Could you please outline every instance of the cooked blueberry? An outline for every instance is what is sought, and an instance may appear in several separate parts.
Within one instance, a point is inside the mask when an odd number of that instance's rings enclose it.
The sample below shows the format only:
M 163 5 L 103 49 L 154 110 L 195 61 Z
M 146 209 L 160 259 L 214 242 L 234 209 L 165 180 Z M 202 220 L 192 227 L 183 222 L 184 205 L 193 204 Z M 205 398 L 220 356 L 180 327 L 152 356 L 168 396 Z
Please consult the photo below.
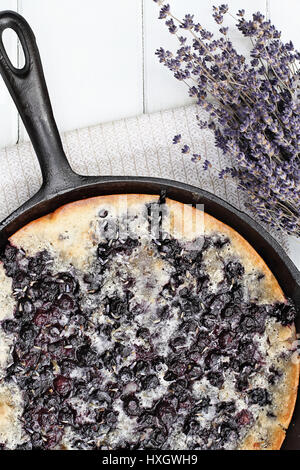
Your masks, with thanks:
M 271 315 L 275 317 L 276 317 L 277 321 L 281 322 L 283 326 L 286 326 L 294 322 L 296 317 L 296 312 L 294 306 L 289 303 L 285 304 L 277 304 L 273 310 L 271 311 Z
M 175 355 L 175 357 L 173 357 L 171 356 L 167 362 L 170 371 L 171 371 L 178 377 L 180 377 L 185 373 L 187 369 L 187 365 L 183 359 L 184 358 L 180 355 Z
M 231 243 L 229 239 L 224 237 L 224 238 L 219 237 L 214 241 L 214 244 L 217 248 L 221 248 L 227 244 Z
M 272 385 L 273 385 L 279 380 L 282 375 L 282 372 L 277 369 L 276 368 L 271 366 L 269 369 L 270 374 L 269 374 L 268 378 L 268 382 Z
M 46 448 L 51 449 L 53 449 L 60 441 L 62 437 L 63 431 L 62 427 L 60 426 L 54 426 L 50 429 L 52 430 L 47 434 L 46 447 Z
M 189 291 L 188 288 L 184 287 L 186 288 L 184 288 L 179 291 L 179 295 L 182 297 L 187 297 L 189 295 Z
M 118 320 L 128 312 L 128 308 L 127 301 L 119 298 L 117 297 L 113 297 L 115 298 L 108 298 L 107 301 L 105 312 L 106 314 L 115 320 Z
M 33 325 L 31 324 L 24 324 L 21 329 L 20 332 L 20 338 L 25 342 L 32 344 L 33 341 L 36 336 L 36 332 Z
M 206 349 L 210 342 L 207 332 L 201 332 L 203 331 L 199 332 L 196 341 L 196 352 L 198 349 L 198 354 L 202 352 L 202 351 Z
M 217 315 L 221 313 L 222 309 L 223 309 L 228 305 L 231 300 L 231 297 L 229 293 L 222 293 L 222 294 L 214 296 L 214 297 L 210 304 L 210 311 L 213 315 Z
M 55 389 L 60 395 L 65 396 L 71 391 L 72 385 L 72 381 L 66 377 L 60 375 L 54 379 L 53 384 Z
M 236 279 L 240 277 L 244 274 L 244 269 L 242 265 L 238 262 L 234 262 L 232 261 L 227 264 L 225 268 L 226 275 L 231 279 Z
M 162 241 L 161 245 L 158 246 L 158 250 L 164 253 L 168 258 L 172 258 L 172 259 L 179 255 L 182 249 L 180 245 L 177 240 L 171 239 L 166 239 Z
M 129 344 L 125 345 L 120 343 L 116 343 L 114 347 L 113 352 L 114 356 L 117 357 L 119 356 L 125 358 L 129 356 L 130 353 L 131 355 L 132 350 Z
M 98 246 L 97 253 L 100 260 L 106 260 L 109 255 L 111 251 L 111 247 L 107 244 L 109 243 L 100 243 Z
M 240 314 L 240 312 L 239 308 L 235 305 L 228 304 L 228 305 L 223 308 L 221 313 L 221 317 L 224 318 L 239 318 Z
M 98 255 L 99 259 L 102 263 L 118 254 L 123 254 L 128 256 L 132 253 L 133 249 L 139 245 L 138 239 L 133 238 L 129 237 L 125 238 L 115 238 L 118 232 L 117 228 L 113 226 L 113 224 L 109 224 L 106 222 L 104 226 L 104 235 L 108 242 L 99 244 L 98 247 Z
M 34 306 L 32 302 L 28 299 L 24 298 L 22 302 L 22 308 L 23 312 L 25 315 L 29 315 L 33 313 L 34 313 Z
M 176 416 L 176 413 L 174 409 L 170 403 L 166 400 L 161 400 L 157 405 L 155 411 L 156 416 L 158 417 L 163 424 L 167 426 L 167 429 L 172 424 Z
M 213 328 L 216 324 L 217 320 L 217 318 L 215 315 L 211 314 L 207 314 L 203 316 L 201 320 L 203 326 L 209 329 Z
M 100 407 L 107 407 L 112 404 L 112 399 L 110 395 L 107 393 L 100 390 L 96 390 L 92 393 L 91 397 L 96 400 L 97 400 Z
M 221 333 L 218 338 L 219 344 L 219 346 L 223 349 L 230 348 L 234 343 L 234 335 L 233 333 L 228 331 L 225 331 Z
M 178 397 L 185 397 L 188 389 L 188 381 L 184 379 L 179 379 L 175 382 L 172 382 L 172 383 L 169 388 L 169 389 L 174 395 Z
M 26 354 L 22 356 L 22 362 L 25 366 L 29 368 L 33 368 L 37 366 L 37 365 L 40 360 L 40 351 L 36 350 L 29 352 Z
M 166 305 L 162 307 L 160 307 L 157 309 L 157 313 L 158 317 L 162 319 L 166 319 L 168 317 L 169 313 L 169 307 L 170 306 Z
M 106 414 L 105 418 L 105 422 L 110 426 L 115 426 L 118 420 L 118 416 L 117 412 L 110 411 Z
M 249 385 L 249 382 L 248 375 L 244 374 L 242 374 L 237 378 L 236 383 L 236 389 L 241 392 L 247 389 Z
M 28 265 L 28 269 L 31 274 L 35 274 L 36 276 L 42 274 L 46 266 L 46 262 L 49 261 L 50 257 L 46 251 L 44 251 L 39 254 L 39 255 L 35 257 L 30 259 Z
M 14 276 L 13 279 L 13 287 L 16 288 L 22 289 L 26 287 L 29 283 L 29 279 L 26 272 L 22 270 L 18 270 Z
M 240 304 L 242 303 L 244 298 L 244 294 L 242 285 L 235 283 L 233 286 L 231 290 L 232 302 L 235 304 Z
M 217 349 L 214 349 L 207 354 L 205 358 L 205 362 L 206 368 L 211 369 L 215 369 L 219 367 L 222 363 L 221 361 L 222 357 L 221 353 L 222 352 Z
M 8 243 L 5 247 L 3 256 L 1 257 L 7 262 L 14 262 L 16 258 L 18 252 L 17 248 Z
M 251 316 L 245 316 L 241 321 L 241 330 L 245 332 L 246 333 L 251 332 L 249 333 L 255 332 L 257 328 L 257 324 L 255 318 L 254 318 Z
M 237 413 L 237 414 L 235 418 L 236 421 L 239 426 L 246 426 L 250 424 L 253 420 L 253 418 L 252 413 L 248 410 L 244 409 Z
M 53 280 L 49 279 L 50 280 L 43 280 L 39 286 L 39 293 L 42 299 L 43 300 L 49 302 L 53 302 L 58 296 L 60 292 L 59 288 L 59 284 Z
M 194 416 L 188 416 L 185 421 L 184 423 L 183 430 L 184 433 L 187 434 L 191 433 L 196 434 L 198 433 L 200 429 L 200 425 L 198 421 L 196 420 Z
M 182 322 L 179 328 L 181 332 L 186 334 L 191 333 L 189 332 L 195 333 L 198 327 L 198 322 L 194 320 L 190 319 L 188 321 Z
M 203 375 L 203 371 L 201 367 L 195 363 L 189 363 L 188 367 L 187 368 L 187 374 L 189 378 L 193 379 L 197 379 L 199 380 Z
M 57 302 L 58 307 L 62 310 L 67 311 L 69 311 L 73 309 L 74 307 L 74 302 L 72 298 L 68 295 L 67 294 L 63 294 L 59 299 Z
M 34 317 L 34 323 L 38 326 L 43 326 L 49 324 L 51 324 L 51 317 L 50 313 L 44 310 L 40 309 L 38 309 L 35 316 Z
M 186 344 L 186 338 L 182 336 L 178 336 L 170 341 L 170 347 L 171 347 L 173 351 L 177 352 L 184 348 Z
M 6 333 L 12 333 L 16 331 L 17 331 L 19 326 L 17 322 L 12 320 L 6 320 L 2 322 L 1 325 L 3 329 Z
M 61 361 L 60 362 L 60 368 L 63 376 L 64 375 L 68 375 L 73 371 L 71 370 L 75 369 L 77 364 L 73 361 L 69 359 L 65 359 Z
M 160 372 L 162 369 L 165 362 L 164 358 L 159 356 L 156 356 L 152 361 L 151 365 L 154 371 L 156 372 Z
M 193 411 L 197 412 L 202 410 L 206 410 L 210 404 L 210 397 L 208 396 L 202 398 L 198 401 L 197 402 L 195 406 L 195 410 Z
M 161 449 L 162 446 L 166 440 L 167 437 L 166 434 L 163 429 L 154 429 L 150 435 L 149 443 L 149 447 L 155 449 Z
M 209 372 L 207 375 L 207 379 L 209 380 L 210 384 L 218 388 L 221 388 L 224 382 L 224 380 L 223 376 L 221 372 Z
M 150 412 L 146 411 L 147 412 L 142 412 L 138 418 L 137 419 L 137 423 L 142 426 L 145 427 L 151 427 L 155 425 L 157 420 L 156 416 Z
M 263 388 L 257 388 L 253 389 L 248 392 L 248 396 L 249 404 L 257 404 L 261 406 L 264 406 L 270 403 L 270 396 L 267 390 Z
M 136 337 L 145 339 L 149 337 L 150 333 L 148 328 L 140 328 L 137 330 Z
M 37 433 L 32 433 L 31 437 L 32 447 L 34 449 L 36 449 L 43 448 L 43 447 L 45 443 L 46 442 L 42 439 L 42 435 L 40 433 L 36 432 Z
M 140 413 L 140 408 L 138 399 L 133 395 L 128 395 L 130 396 L 125 397 L 123 406 L 128 415 L 133 416 L 138 416 Z
M 240 340 L 238 350 L 239 354 L 238 358 L 241 363 L 246 362 L 251 363 L 251 362 L 256 351 L 256 348 L 251 339 L 250 339 L 246 337 Z
M 233 423 L 223 422 L 220 426 L 219 433 L 222 439 L 223 443 L 224 443 L 231 440 L 235 440 L 237 437 L 237 431 L 236 427 Z
M 109 382 L 106 383 L 105 388 L 105 392 L 108 393 L 108 394 L 112 400 L 116 399 L 117 398 L 121 395 L 121 388 L 120 388 L 118 383 L 109 381 Z
M 98 215 L 99 215 L 100 218 L 106 218 L 108 214 L 108 211 L 104 209 L 103 209 L 101 210 L 100 210 Z
M 231 401 L 226 402 L 222 401 L 224 402 L 220 402 L 216 405 L 216 409 L 217 413 L 227 413 L 231 414 L 235 412 L 236 408 L 235 402 Z
M 142 360 L 138 360 L 135 364 L 134 366 L 134 370 L 135 374 L 146 374 L 148 372 L 149 368 L 149 364 L 146 362 Z
M 142 384 L 142 388 L 145 390 L 153 389 L 159 386 L 159 381 L 158 377 L 154 374 L 150 374 L 142 378 L 141 382 Z
M 177 375 L 173 372 L 170 370 L 169 370 L 165 373 L 164 378 L 164 380 L 169 381 L 173 381 L 177 379 Z
M 182 314 L 183 312 L 185 318 L 194 318 L 201 312 L 202 308 L 201 309 L 199 298 L 190 296 L 187 298 L 183 298 L 181 301 L 181 306 Z
M 100 360 L 96 352 L 88 345 L 83 345 L 78 349 L 76 354 L 79 364 L 84 365 L 90 366 L 98 364 Z
M 69 273 L 60 273 L 57 278 L 59 285 L 60 290 L 62 293 L 71 294 L 77 292 L 78 288 L 78 283 L 76 279 Z
M 116 365 L 116 356 L 113 351 L 107 350 L 101 357 L 101 359 L 105 367 L 109 369 L 114 369 Z M 90 355 L 89 353 L 91 359 L 95 365 L 97 364 L 98 360 L 97 355 L 95 352 L 91 351 Z M 91 363 L 90 360 L 89 363 Z
M 64 407 L 60 410 L 58 415 L 58 419 L 61 423 L 66 424 L 72 425 L 74 420 L 74 411 L 70 408 L 66 406 L 67 407 Z
M 133 375 L 132 371 L 127 367 L 123 367 L 120 371 L 118 375 L 120 381 L 124 383 L 128 382 L 132 379 Z
M 114 326 L 111 324 L 104 324 L 99 326 L 99 333 L 102 333 L 110 339 L 111 337 L 111 335 L 114 329 Z

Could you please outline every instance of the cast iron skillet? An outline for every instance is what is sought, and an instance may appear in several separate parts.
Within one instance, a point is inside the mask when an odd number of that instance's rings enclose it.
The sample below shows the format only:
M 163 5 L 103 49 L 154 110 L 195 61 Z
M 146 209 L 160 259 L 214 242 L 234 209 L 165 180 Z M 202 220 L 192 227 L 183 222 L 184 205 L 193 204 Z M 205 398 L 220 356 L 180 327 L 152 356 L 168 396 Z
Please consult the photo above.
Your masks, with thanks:
M 49 213 L 66 203 L 90 197 L 109 194 L 132 193 L 160 194 L 163 189 L 169 198 L 188 204 L 203 204 L 206 212 L 237 230 L 259 253 L 273 272 L 286 295 L 292 298 L 300 311 L 300 273 L 279 245 L 262 227 L 249 217 L 214 195 L 192 186 L 166 179 L 145 177 L 117 176 L 97 176 L 89 177 L 78 175 L 71 169 L 64 152 L 53 114 L 44 76 L 40 57 L 33 32 L 23 17 L 13 11 L 2 11 L 0 15 L 0 72 L 17 107 L 29 135 L 40 164 L 43 180 L 42 187 L 33 197 L 0 223 L 0 247 L 4 245 L 9 237 L 22 227 L 33 220 Z M 25 57 L 25 66 L 20 69 L 15 68 L 9 60 L 2 41 L 2 32 L 9 27 L 17 33 L 23 49 Z M 300 449 L 300 406 L 299 401 L 282 448 L 286 449 Z M 298 331 L 300 326 L 298 321 Z

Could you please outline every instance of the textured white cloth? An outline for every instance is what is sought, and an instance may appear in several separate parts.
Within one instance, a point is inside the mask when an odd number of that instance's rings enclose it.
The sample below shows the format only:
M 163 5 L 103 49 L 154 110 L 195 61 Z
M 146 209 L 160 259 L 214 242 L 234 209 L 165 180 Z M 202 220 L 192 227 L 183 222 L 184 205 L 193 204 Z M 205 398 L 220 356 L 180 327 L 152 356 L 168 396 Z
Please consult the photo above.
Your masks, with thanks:
M 211 131 L 199 129 L 196 119 L 197 112 L 202 119 L 200 110 L 193 105 L 175 109 L 98 125 L 65 133 L 62 137 L 65 150 L 72 168 L 77 172 L 84 175 L 130 175 L 162 177 L 190 184 L 214 193 L 243 211 L 248 212 L 244 205 L 244 195 L 237 191 L 236 183 L 232 179 L 220 180 L 218 176 L 219 171 L 226 166 L 230 166 L 230 162 L 214 144 L 214 137 Z M 0 221 L 37 191 L 41 184 L 41 175 L 37 159 L 30 143 L 26 142 L 0 151 Z M 173 135 L 182 134 L 182 144 L 187 144 L 192 148 L 188 155 L 181 152 L 182 145 L 172 143 Z M 288 249 L 288 243 L 284 237 L 276 232 L 272 234 Z M 206 159 L 212 162 L 212 166 L 208 171 L 203 171 L 203 164 Z M 191 162 L 192 153 L 201 154 L 201 160 L 196 163 Z

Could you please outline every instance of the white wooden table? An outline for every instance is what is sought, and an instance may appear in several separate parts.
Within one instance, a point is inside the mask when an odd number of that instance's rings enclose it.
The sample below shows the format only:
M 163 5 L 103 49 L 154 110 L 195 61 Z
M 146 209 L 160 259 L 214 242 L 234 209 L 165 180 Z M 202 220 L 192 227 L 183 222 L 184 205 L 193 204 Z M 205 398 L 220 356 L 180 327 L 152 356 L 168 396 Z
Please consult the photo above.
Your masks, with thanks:
M 185 86 L 174 79 L 169 71 L 161 66 L 154 54 L 157 47 L 174 48 L 178 44 L 168 32 L 163 21 L 158 20 L 158 6 L 151 0 L 0 0 L 0 10 L 9 9 L 17 11 L 24 15 L 34 30 L 41 53 L 49 90 L 58 124 L 61 131 L 92 125 L 97 123 L 174 107 L 189 103 Z M 299 31 L 300 1 L 294 0 L 226 0 L 233 12 L 243 8 L 250 12 L 261 11 L 282 31 L 284 39 L 291 40 L 300 48 Z M 9 146 L 26 139 L 26 134 L 6 89 L 0 79 L 0 147 Z M 219 27 L 211 18 L 212 5 L 218 5 L 222 0 L 168 0 L 177 16 L 182 16 L 186 13 L 194 13 L 198 21 L 212 30 L 217 31 Z M 16 37 L 10 34 L 5 40 L 10 56 L 15 63 L 22 63 L 21 51 Z M 292 258 L 300 268 L 300 242 L 293 242 Z M 235 42 L 242 52 L 247 53 L 247 46 L 244 40 L 236 35 Z

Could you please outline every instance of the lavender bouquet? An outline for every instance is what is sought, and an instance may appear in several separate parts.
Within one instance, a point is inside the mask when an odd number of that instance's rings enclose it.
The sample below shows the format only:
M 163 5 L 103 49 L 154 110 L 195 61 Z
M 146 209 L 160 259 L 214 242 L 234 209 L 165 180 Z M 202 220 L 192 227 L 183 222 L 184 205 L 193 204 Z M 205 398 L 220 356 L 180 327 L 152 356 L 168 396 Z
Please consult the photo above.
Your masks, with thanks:
M 285 44 L 280 40 L 280 32 L 259 12 L 252 15 L 252 20 L 245 19 L 245 10 L 239 10 L 236 16 L 236 26 L 243 36 L 249 38 L 251 52 L 249 61 L 235 50 L 228 36 L 228 27 L 222 25 L 225 15 L 230 13 L 226 4 L 213 8 L 213 18 L 220 26 L 220 37 L 216 38 L 199 24 L 194 21 L 194 16 L 187 14 L 181 21 L 172 14 L 169 4 L 164 4 L 164 0 L 154 0 L 160 7 L 159 19 L 164 19 L 170 33 L 177 36 L 179 43 L 179 48 L 175 54 L 162 48 L 158 49 L 156 53 L 160 61 L 173 72 L 175 78 L 186 83 L 190 95 L 196 99 L 198 105 L 207 111 L 208 120 L 204 122 L 197 116 L 200 129 L 207 127 L 214 131 L 216 145 L 234 161 L 234 165 L 224 169 L 219 173 L 220 178 L 232 177 L 238 179 L 238 187 L 247 193 L 248 206 L 262 221 L 279 230 L 300 237 L 300 156 L 299 152 L 300 130 L 300 75 L 298 67 L 300 55 L 294 48 L 292 41 Z M 190 153 L 189 145 L 183 145 L 182 153 Z M 180 133 L 172 140 L 176 145 L 181 139 Z M 212 165 L 207 159 L 203 164 L 204 170 Z M 193 153 L 192 160 L 199 160 L 201 156 Z

